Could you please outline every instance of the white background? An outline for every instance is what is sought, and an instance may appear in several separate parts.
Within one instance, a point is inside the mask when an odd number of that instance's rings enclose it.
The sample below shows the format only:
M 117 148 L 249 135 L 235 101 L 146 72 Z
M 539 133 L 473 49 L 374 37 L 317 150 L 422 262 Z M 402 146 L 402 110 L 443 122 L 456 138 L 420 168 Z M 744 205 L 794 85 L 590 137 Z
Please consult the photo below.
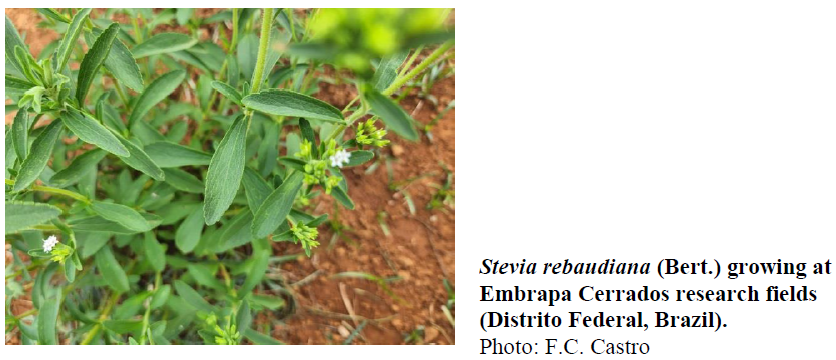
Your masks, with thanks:
M 834 358 L 827 345 L 833 340 L 836 303 L 834 275 L 797 280 L 791 277 L 744 276 L 735 281 L 693 276 L 661 280 L 653 276 L 487 276 L 477 274 L 484 258 L 527 262 L 600 261 L 607 259 L 655 263 L 664 258 L 750 262 L 773 261 L 813 262 L 834 259 L 836 228 L 836 7 L 833 3 L 809 1 L 668 1 L 454 2 L 326 1 L 281 3 L 181 1 L 179 7 L 278 6 L 456 6 L 457 121 L 457 345 L 444 347 L 354 346 L 332 347 L 146 347 L 142 348 L 70 347 L 56 348 L 4 347 L 15 359 L 41 352 L 48 356 L 145 358 L 149 356 L 296 358 L 480 358 L 480 338 L 541 343 L 546 338 L 579 338 L 584 345 L 599 337 L 612 341 L 642 341 L 652 345 L 647 359 L 745 358 Z M 585 284 L 598 288 L 721 289 L 754 286 L 762 291 L 769 285 L 804 285 L 816 289 L 819 300 L 813 303 L 692 303 L 605 304 L 575 301 L 550 308 L 538 303 L 479 303 L 479 285 L 577 290 Z M 716 310 L 730 326 L 715 333 L 705 329 L 652 329 L 646 332 L 627 329 L 498 329 L 483 334 L 477 323 L 483 311 L 604 312 L 616 315 L 638 311 L 692 314 Z M 141 5 L 136 3 L 74 2 L 73 6 L 116 7 Z M 142 6 L 173 6 L 174 2 L 148 2 Z M 68 6 L 64 3 L 38 6 Z

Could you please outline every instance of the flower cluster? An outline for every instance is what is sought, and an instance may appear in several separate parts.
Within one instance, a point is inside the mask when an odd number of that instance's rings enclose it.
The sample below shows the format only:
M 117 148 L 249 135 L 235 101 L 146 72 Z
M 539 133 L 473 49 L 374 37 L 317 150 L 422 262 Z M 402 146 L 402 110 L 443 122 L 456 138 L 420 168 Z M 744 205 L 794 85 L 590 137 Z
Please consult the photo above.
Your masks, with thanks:
M 319 159 L 314 159 L 312 151 L 312 143 L 304 139 L 300 146 L 300 151 L 294 155 L 307 162 L 304 167 L 305 176 L 304 181 L 307 184 L 321 184 L 325 189 L 326 194 L 330 194 L 332 188 L 338 185 L 342 179 L 338 176 L 325 174 L 328 166 L 328 161 Z M 347 163 L 350 156 L 345 150 L 337 147 L 336 141 L 331 139 L 322 157 L 330 160 L 332 166 L 339 167 Z
M 293 238 L 294 243 L 300 242 L 307 255 L 310 256 L 311 249 L 318 246 L 319 242 L 316 239 L 318 235 L 318 230 L 314 227 L 310 227 L 302 223 L 292 225 L 291 231 Z
M 389 144 L 391 142 L 382 138 L 387 134 L 387 131 L 383 129 L 377 129 L 374 125 L 374 119 L 369 119 L 368 121 L 360 123 L 357 128 L 355 138 L 358 145 L 369 145 L 377 147 L 383 147 Z
M 207 325 L 211 328 L 214 333 L 214 340 L 217 345 L 238 345 L 240 340 L 240 335 L 235 325 L 230 322 L 231 317 L 227 317 L 227 324 L 225 329 L 218 325 L 217 320 L 217 316 L 213 313 L 206 318 Z

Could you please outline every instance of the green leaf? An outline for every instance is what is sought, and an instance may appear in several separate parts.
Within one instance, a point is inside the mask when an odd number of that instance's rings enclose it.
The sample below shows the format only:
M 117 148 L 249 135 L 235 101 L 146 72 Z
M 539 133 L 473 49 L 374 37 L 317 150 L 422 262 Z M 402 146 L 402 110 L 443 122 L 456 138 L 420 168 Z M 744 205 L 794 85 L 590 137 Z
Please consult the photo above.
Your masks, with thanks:
M 342 205 L 351 210 L 355 208 L 354 202 L 353 202 L 342 188 L 338 187 L 334 187 L 331 191 L 331 196 L 338 200 Z
M 7 61 L 10 61 L 13 66 L 22 72 L 23 65 L 19 63 L 15 57 L 14 50 L 16 46 L 26 49 L 26 46 L 20 36 L 14 25 L 6 15 L 5 20 L 5 53 Z
M 397 77 L 398 73 L 398 69 L 406 59 L 408 55 L 408 51 L 402 51 L 383 58 L 374 74 L 371 82 L 377 91 L 382 92 L 392 84 Z
M 243 299 L 247 295 L 260 283 L 266 274 L 269 262 L 270 253 L 269 246 L 259 251 L 254 251 L 254 256 L 253 263 L 247 275 L 247 277 L 244 283 L 239 290 L 239 299 Z M 263 240 L 256 240 L 256 242 L 264 241 Z M 256 246 L 254 241 L 253 245 Z
M 248 328 L 243 331 L 242 335 L 246 338 L 252 342 L 257 345 L 283 345 L 283 343 L 275 339 L 270 336 L 263 334 L 251 328 Z
M 344 119 L 340 110 L 327 103 L 309 96 L 286 90 L 267 90 L 256 94 L 252 94 L 245 97 L 241 102 L 249 108 L 273 115 L 285 116 L 302 117 L 332 122 L 342 123 Z
M 37 179 L 46 166 L 55 145 L 63 128 L 61 121 L 53 120 L 34 141 L 32 145 L 31 150 L 26 158 L 22 163 L 14 184 L 13 191 L 17 192 L 27 187 Z
M 37 8 L 36 11 L 54 20 L 65 23 L 70 24 L 72 20 L 64 15 L 51 8 Z
M 208 165 L 213 155 L 177 144 L 163 141 L 150 144 L 144 147 L 146 152 L 156 164 L 163 168 L 179 167 L 184 166 L 195 166 Z
M 381 94 L 377 91 L 372 90 L 367 92 L 365 96 L 372 108 L 375 114 L 379 116 L 386 126 L 402 137 L 411 141 L 417 141 L 419 136 L 412 124 L 414 120 L 398 105 L 388 97 Z
M 12 123 L 11 134 L 14 150 L 18 158 L 25 159 L 28 152 L 28 141 L 29 119 L 29 113 L 24 109 L 19 109 L 14 118 L 14 122 Z M 7 167 L 11 167 L 11 164 L 7 164 Z
M 57 345 L 57 322 L 61 300 L 61 293 L 59 292 L 52 297 L 47 299 L 40 307 L 37 321 L 38 335 L 38 343 L 44 345 Z
M 36 87 L 37 85 L 26 80 L 14 77 L 7 74 L 5 77 L 5 92 L 6 96 L 22 97 L 26 91 L 33 87 Z
M 143 244 L 146 258 L 155 272 L 162 272 L 165 268 L 166 263 L 165 250 L 164 246 L 158 241 L 154 233 L 150 231 L 144 233 L 144 240 Z
M 176 9 L 176 18 L 179 25 L 186 25 L 192 16 L 194 12 L 194 8 L 180 8 Z
M 187 35 L 178 33 L 161 33 L 150 38 L 134 47 L 132 51 L 133 55 L 136 59 L 152 55 L 168 53 L 174 52 L 187 49 L 197 44 L 198 40 Z
M 68 187 L 77 183 L 88 173 L 95 170 L 98 163 L 105 157 L 107 153 L 100 149 L 92 149 L 76 157 L 68 167 L 54 174 L 49 181 L 51 185 L 60 188 Z
M 93 201 L 91 205 L 91 209 L 103 218 L 117 223 L 128 229 L 140 232 L 148 231 L 152 229 L 153 227 L 139 212 L 127 206 L 119 204 L 102 202 L 100 201 Z
M 236 53 L 239 66 L 245 79 L 252 79 L 256 63 L 259 44 L 259 38 L 254 34 L 248 33 L 239 40 Z
M 175 245 L 184 254 L 192 251 L 197 245 L 199 241 L 204 227 L 203 218 L 203 213 L 199 211 L 194 211 L 183 221 L 177 229 L 175 235 Z
M 204 184 L 195 176 L 185 171 L 174 168 L 167 168 L 163 170 L 165 174 L 165 181 L 174 188 L 181 191 L 199 194 L 204 191 Z
M 215 274 L 207 265 L 199 263 L 192 263 L 187 266 L 188 272 L 195 280 L 199 284 L 206 287 L 219 291 L 225 291 L 224 285 L 215 277 Z
M 171 292 L 171 285 L 165 284 L 159 287 L 154 295 L 150 304 L 150 307 L 153 309 L 158 308 L 166 303 L 169 297 Z
M 214 307 L 207 302 L 200 294 L 187 284 L 181 280 L 175 280 L 174 285 L 175 289 L 180 297 L 182 297 L 185 302 L 193 307 L 197 310 L 203 311 L 209 313 L 214 312 Z
M 348 167 L 360 165 L 374 158 L 374 153 L 371 151 L 360 150 L 356 151 L 349 152 L 350 155 L 348 163 L 342 167 Z
M 120 157 L 125 163 L 133 168 L 142 172 L 150 176 L 156 180 L 161 181 L 165 181 L 165 174 L 161 168 L 156 164 L 140 146 L 131 141 L 126 139 L 116 132 L 111 130 L 124 147 L 125 146 L 130 154 L 130 157 Z
M 106 320 L 101 323 L 105 328 L 118 334 L 134 333 L 138 332 L 142 330 L 143 321 L 138 319 L 136 320 Z
M 144 84 L 141 72 L 131 52 L 126 45 L 117 38 L 113 43 L 109 54 L 106 59 L 104 64 L 108 71 L 121 83 L 139 93 L 143 92 L 144 88 Z M 95 39 L 101 35 L 102 31 L 99 29 L 93 29 L 93 34 L 90 34 L 89 43 L 95 43 Z
M 118 293 L 124 293 L 129 291 L 130 287 L 127 275 L 116 259 L 109 246 L 105 246 L 98 251 L 95 256 L 95 263 L 101 276 L 102 276 L 108 286 Z
M 67 64 L 73 51 L 76 47 L 77 40 L 83 29 L 85 22 L 92 10 L 93 9 L 85 8 L 77 13 L 73 18 L 71 23 L 59 45 L 57 51 L 57 56 L 60 62 L 57 63 L 57 72 L 63 72 L 63 70 Z M 8 40 L 6 45 L 8 48 Z
M 141 119 L 157 104 L 166 98 L 177 89 L 178 86 L 182 83 L 186 76 L 185 70 L 174 70 L 163 75 L 154 80 L 145 90 L 137 101 L 129 119 L 129 126 L 131 126 L 137 121 Z
M 242 105 L 242 96 L 236 89 L 229 85 L 223 82 L 219 81 L 213 81 L 211 84 L 213 88 L 223 95 L 227 98 L 239 105 Z
M 96 145 L 100 148 L 121 157 L 129 157 L 130 154 L 127 148 L 108 129 L 102 125 L 95 119 L 71 107 L 67 107 L 67 111 L 61 115 L 61 119 L 68 128 L 83 141 Z
M 119 31 L 119 23 L 113 23 L 104 32 L 95 42 L 83 59 L 79 70 L 76 88 L 76 98 L 81 106 L 83 105 L 89 88 L 96 76 L 100 67 L 105 61 L 109 54 L 113 43 Z
M 8 201 L 5 204 L 5 234 L 10 234 L 22 229 L 25 229 L 33 225 L 41 224 L 56 218 L 61 214 L 61 210 L 54 206 L 46 204 L 30 202 Z
M 243 183 L 250 210 L 254 214 L 261 205 L 265 199 L 269 196 L 273 189 L 264 178 L 260 176 L 257 172 L 248 167 L 244 171 Z
M 110 233 L 104 232 L 83 232 L 75 231 L 82 244 L 82 247 L 80 252 L 81 257 L 85 259 L 96 253 L 99 250 L 108 243 L 112 236 Z
M 205 179 L 204 204 L 204 214 L 206 225 L 212 225 L 218 221 L 231 204 L 240 186 L 245 164 L 245 150 L 247 123 L 243 116 L 239 116 L 225 135 L 211 159 L 207 175 Z
M 130 229 L 116 222 L 108 220 L 100 216 L 87 216 L 89 217 L 78 218 L 69 220 L 68 223 L 74 231 L 101 232 L 120 234 L 135 234 L 141 232 L 143 232 Z M 153 227 L 160 225 L 162 219 L 154 214 L 142 213 L 143 218 Z
M 297 193 L 302 186 L 304 175 L 300 172 L 295 172 L 265 199 L 263 204 L 258 209 L 254 217 L 253 224 L 251 229 L 254 237 L 259 238 L 265 237 L 278 228 L 290 212 Z
M 245 211 L 238 214 L 229 221 L 221 228 L 220 243 L 214 252 L 223 252 L 249 243 L 252 239 L 250 228 L 252 224 L 253 216 L 252 212 L 248 211 Z

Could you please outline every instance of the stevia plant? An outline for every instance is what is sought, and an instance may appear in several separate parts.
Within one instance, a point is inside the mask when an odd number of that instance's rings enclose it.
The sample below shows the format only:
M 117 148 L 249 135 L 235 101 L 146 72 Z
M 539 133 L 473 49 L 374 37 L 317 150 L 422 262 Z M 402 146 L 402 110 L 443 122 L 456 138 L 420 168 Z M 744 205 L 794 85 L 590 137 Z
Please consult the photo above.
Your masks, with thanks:
M 453 34 L 445 22 L 449 9 L 330 9 L 301 11 L 269 9 L 229 9 L 200 19 L 192 9 L 108 9 L 37 9 L 46 25 L 62 35 L 34 57 L 9 18 L 5 19 L 5 93 L 7 113 L 17 111 L 5 132 L 5 228 L 7 252 L 12 258 L 6 265 L 6 335 L 17 334 L 23 344 L 238 344 L 244 342 L 274 344 L 268 329 L 251 321 L 258 311 L 276 311 L 293 301 L 289 293 L 264 277 L 273 256 L 272 242 L 293 242 L 309 257 L 319 244 L 318 228 L 329 216 L 310 212 L 317 198 L 330 196 L 348 210 L 356 206 L 341 170 L 371 161 L 389 142 L 389 131 L 411 141 L 420 140 L 415 121 L 396 102 L 399 92 L 452 54 Z M 342 110 L 315 98 L 321 82 L 346 82 L 356 87 L 358 96 Z M 13 300 L 29 294 L 34 308 L 19 314 L 10 311 Z M 174 25 L 182 32 L 159 31 Z

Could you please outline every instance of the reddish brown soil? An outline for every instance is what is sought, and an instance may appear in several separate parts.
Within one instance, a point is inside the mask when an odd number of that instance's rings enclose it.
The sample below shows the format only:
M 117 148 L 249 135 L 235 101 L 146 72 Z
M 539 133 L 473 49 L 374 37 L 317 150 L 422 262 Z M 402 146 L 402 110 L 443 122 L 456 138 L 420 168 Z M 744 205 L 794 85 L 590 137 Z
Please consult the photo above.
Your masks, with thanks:
M 349 333 L 365 319 L 370 319 L 353 344 L 404 344 L 406 334 L 423 327 L 423 335 L 416 343 L 455 344 L 455 330 L 439 308 L 448 301 L 443 278 L 455 286 L 455 209 L 427 210 L 426 205 L 436 191 L 431 185 L 443 185 L 447 177 L 443 167 L 455 173 L 455 110 L 450 110 L 433 129 L 434 140 L 430 142 L 424 135 L 419 143 L 412 143 L 391 135 L 392 144 L 384 151 L 389 157 L 394 181 L 399 182 L 421 177 L 405 187 L 413 200 L 417 211 L 412 215 L 402 194 L 391 190 L 386 167 L 383 163 L 372 174 L 364 175 L 370 164 L 344 172 L 350 188 L 349 193 L 356 204 L 356 209 L 351 211 L 340 208 L 339 220 L 351 230 L 344 231 L 348 241 L 340 238 L 332 248 L 329 244 L 333 232 L 325 225 L 320 227 L 320 246 L 310 259 L 301 255 L 298 260 L 284 263 L 278 270 L 296 296 L 295 312 L 280 321 L 271 314 L 260 314 L 255 323 L 275 323 L 272 332 L 273 337 L 290 344 L 341 344 Z M 437 82 L 431 92 L 439 101 L 438 107 L 413 95 L 406 97 L 402 102 L 406 110 L 420 123 L 428 123 L 455 98 L 455 76 Z M 21 33 L 27 33 L 26 42 L 36 53 L 57 36 L 50 31 L 36 28 L 39 17 L 32 9 L 6 9 L 6 13 Z M 315 96 L 343 108 L 356 95 L 350 86 L 320 83 L 320 92 Z M 342 272 L 363 272 L 383 278 L 401 277 L 389 284 L 391 295 L 375 283 L 367 280 L 333 277 Z M 295 254 L 300 251 L 299 246 L 286 243 L 276 243 L 275 255 Z M 334 204 L 328 196 L 315 207 L 315 213 L 332 213 Z M 386 236 L 379 223 L 377 215 L 383 212 L 388 214 L 385 220 L 391 236 Z

